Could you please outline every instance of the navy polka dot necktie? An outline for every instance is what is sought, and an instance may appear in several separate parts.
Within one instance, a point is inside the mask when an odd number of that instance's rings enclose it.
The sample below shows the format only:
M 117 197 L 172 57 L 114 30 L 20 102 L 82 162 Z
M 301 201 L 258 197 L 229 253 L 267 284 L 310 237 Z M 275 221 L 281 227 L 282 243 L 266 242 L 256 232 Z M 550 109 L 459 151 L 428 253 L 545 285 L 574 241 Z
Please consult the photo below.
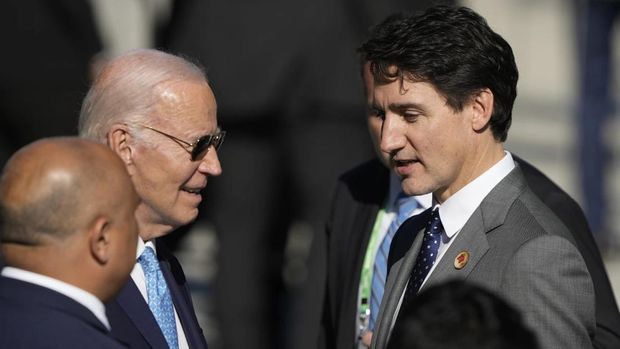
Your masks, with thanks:
M 431 212 L 431 217 L 427 225 L 424 235 L 421 248 L 416 260 L 414 267 L 412 270 L 403 301 L 403 305 L 417 293 L 436 260 L 438 251 L 441 241 L 441 236 L 444 231 L 444 229 L 439 216 L 438 208 L 436 208 Z
M 148 304 L 170 348 L 178 349 L 178 341 L 174 311 L 172 300 L 170 293 L 153 249 L 147 246 L 138 259 L 143 269 L 145 276 L 147 292 Z

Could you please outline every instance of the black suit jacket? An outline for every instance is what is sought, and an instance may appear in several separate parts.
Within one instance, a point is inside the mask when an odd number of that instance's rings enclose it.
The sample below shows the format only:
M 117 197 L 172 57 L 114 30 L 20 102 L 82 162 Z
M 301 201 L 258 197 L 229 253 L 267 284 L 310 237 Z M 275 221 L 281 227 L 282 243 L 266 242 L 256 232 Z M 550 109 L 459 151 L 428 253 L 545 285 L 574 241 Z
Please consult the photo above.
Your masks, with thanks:
M 0 277 L 0 348 L 59 348 L 76 349 L 91 348 L 95 349 L 114 348 L 125 348 L 111 337 L 109 332 L 90 310 L 67 296 L 41 286 L 6 277 Z
M 327 228 L 329 247 L 327 289 L 323 320 L 324 337 L 327 347 L 352 348 L 355 342 L 355 316 L 357 316 L 357 301 L 360 273 L 369 238 L 377 213 L 387 196 L 389 184 L 389 171 L 377 160 L 372 160 L 348 172 L 339 179 L 332 206 L 332 212 Z M 603 262 L 581 208 L 571 197 L 535 167 L 513 154 L 514 159 L 518 162 L 532 191 L 553 211 L 568 228 L 573 236 L 578 249 L 583 256 L 595 286 L 597 331 L 594 340 L 594 348 L 620 348 L 620 315 Z M 403 256 L 411 245 L 415 236 L 398 233 L 393 240 L 388 265 Z
M 328 243 L 327 282 L 323 314 L 321 343 L 327 348 L 354 348 L 356 334 L 355 323 L 358 310 L 357 305 L 358 291 L 362 266 L 370 236 L 377 214 L 388 194 L 389 182 L 389 172 L 378 160 L 374 159 L 364 163 L 341 176 L 338 181 L 332 203 L 330 216 L 327 223 L 326 230 Z
M 106 311 L 112 327 L 112 335 L 120 341 L 132 348 L 156 348 L 167 349 L 168 345 L 153 315 L 134 282 L 130 279 L 115 300 L 106 305 Z M 182 325 L 190 348 L 207 348 L 206 341 L 195 314 L 190 294 L 183 271 L 178 261 L 162 243 L 157 241 L 157 256 L 163 274 L 171 294 L 174 305 Z

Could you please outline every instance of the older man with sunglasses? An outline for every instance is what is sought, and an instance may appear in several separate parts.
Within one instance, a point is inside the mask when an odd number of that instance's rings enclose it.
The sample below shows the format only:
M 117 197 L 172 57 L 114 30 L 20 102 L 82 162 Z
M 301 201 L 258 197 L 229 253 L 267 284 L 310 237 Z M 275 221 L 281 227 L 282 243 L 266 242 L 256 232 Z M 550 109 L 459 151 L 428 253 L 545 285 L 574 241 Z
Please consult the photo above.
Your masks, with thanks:
M 80 115 L 79 130 L 81 136 L 107 144 L 123 161 L 142 201 L 136 212 L 139 234 L 136 262 L 129 281 L 116 299 L 106 306 L 114 336 L 132 348 L 206 348 L 206 342 L 199 326 L 181 267 L 176 259 L 158 239 L 176 229 L 193 221 L 198 216 L 198 207 L 202 199 L 201 192 L 206 187 L 209 177 L 219 175 L 222 171 L 217 152 L 226 134 L 217 126 L 215 98 L 201 69 L 180 57 L 154 50 L 135 50 L 111 60 L 102 70 L 85 98 Z

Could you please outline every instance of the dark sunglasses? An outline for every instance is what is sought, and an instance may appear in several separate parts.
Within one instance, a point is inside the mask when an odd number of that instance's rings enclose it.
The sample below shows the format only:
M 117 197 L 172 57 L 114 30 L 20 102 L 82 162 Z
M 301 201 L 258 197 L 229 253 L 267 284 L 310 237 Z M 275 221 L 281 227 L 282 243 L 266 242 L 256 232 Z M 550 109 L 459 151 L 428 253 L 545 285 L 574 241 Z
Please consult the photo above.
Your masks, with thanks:
M 191 156 L 192 161 L 202 158 L 211 146 L 217 151 L 223 143 L 226 133 L 218 128 L 215 134 L 210 134 L 202 136 L 192 143 L 183 140 L 149 126 L 141 124 L 135 124 L 158 133 L 169 138 L 174 141 L 186 150 Z

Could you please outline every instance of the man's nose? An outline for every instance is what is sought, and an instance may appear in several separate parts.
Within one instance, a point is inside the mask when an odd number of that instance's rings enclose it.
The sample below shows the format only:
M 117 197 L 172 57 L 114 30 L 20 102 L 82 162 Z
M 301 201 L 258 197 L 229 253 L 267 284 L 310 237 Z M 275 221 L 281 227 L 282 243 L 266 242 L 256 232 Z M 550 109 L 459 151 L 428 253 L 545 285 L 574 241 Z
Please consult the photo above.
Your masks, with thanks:
M 383 152 L 390 154 L 404 147 L 406 143 L 406 138 L 404 133 L 406 128 L 406 124 L 398 116 L 394 115 L 387 114 L 383 121 L 381 133 L 381 138 L 380 147 Z
M 222 169 L 221 165 L 217 151 L 212 146 L 202 159 L 198 169 L 201 172 L 211 176 L 218 176 L 222 173 Z

